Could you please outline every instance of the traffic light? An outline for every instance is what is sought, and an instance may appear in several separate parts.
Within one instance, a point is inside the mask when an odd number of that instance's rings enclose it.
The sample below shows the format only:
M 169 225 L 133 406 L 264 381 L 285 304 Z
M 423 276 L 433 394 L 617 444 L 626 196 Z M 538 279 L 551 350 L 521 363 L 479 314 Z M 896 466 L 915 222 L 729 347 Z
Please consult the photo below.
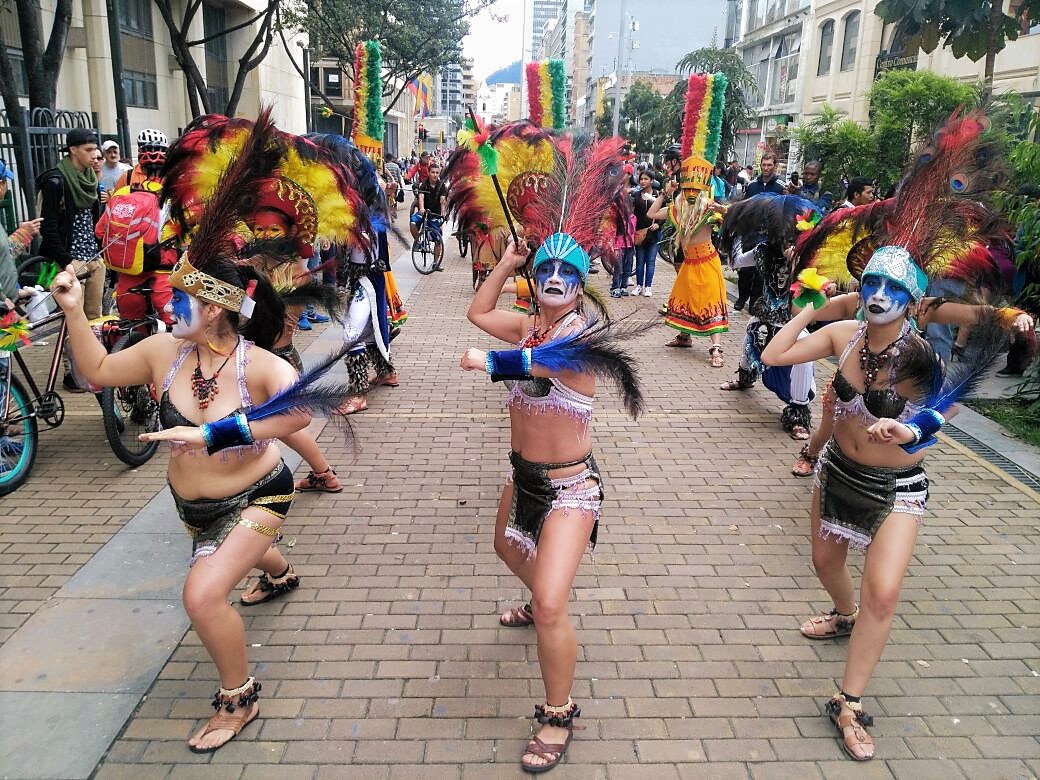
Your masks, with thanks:
M 419 140 L 425 141 L 427 138 L 427 130 L 421 122 L 418 126 L 418 136 Z

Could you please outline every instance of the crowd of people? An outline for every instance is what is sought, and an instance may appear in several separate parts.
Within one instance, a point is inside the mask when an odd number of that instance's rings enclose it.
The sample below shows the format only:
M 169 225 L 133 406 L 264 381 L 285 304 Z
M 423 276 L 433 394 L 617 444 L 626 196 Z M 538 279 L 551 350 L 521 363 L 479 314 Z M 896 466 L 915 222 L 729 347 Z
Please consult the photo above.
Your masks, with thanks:
M 501 350 L 465 349 L 459 367 L 505 384 L 511 432 L 510 477 L 503 488 L 494 530 L 494 550 L 532 595 L 498 617 L 503 627 L 534 627 L 546 699 L 533 710 L 538 726 L 520 760 L 525 772 L 546 772 L 563 761 L 582 710 L 571 696 L 579 643 L 567 607 L 583 554 L 596 546 L 606 486 L 593 452 L 592 422 L 598 381 L 611 380 L 633 418 L 643 411 L 642 387 L 625 342 L 652 328 L 603 316 L 588 281 L 597 264 L 611 268 L 610 296 L 653 296 L 658 251 L 667 250 L 678 270 L 661 312 L 680 350 L 704 337 L 711 368 L 725 367 L 722 337 L 731 327 L 723 258 L 737 272 L 737 308 L 750 311 L 736 374 L 720 391 L 746 390 L 760 380 L 785 403 L 779 424 L 803 446 L 792 472 L 814 480 L 810 509 L 813 565 L 834 606 L 799 627 L 811 641 L 851 636 L 840 689 L 824 705 L 843 749 L 855 761 L 873 759 L 872 721 L 861 702 L 886 643 L 929 494 L 924 452 L 951 414 L 969 375 L 1009 339 L 1035 353 L 1034 318 L 1005 304 L 1007 230 L 984 204 L 987 159 L 981 114 L 956 115 L 937 135 L 936 154 L 914 161 L 884 207 L 875 209 L 874 183 L 863 177 L 850 178 L 840 202 L 822 189 L 818 161 L 781 183 L 773 154 L 762 155 L 759 172 L 718 164 L 718 139 L 691 129 L 653 165 L 637 163 L 619 138 L 584 144 L 526 123 L 503 126 L 452 152 L 372 163 L 342 136 L 293 136 L 276 130 L 265 112 L 256 121 L 203 117 L 172 144 L 156 129 L 140 133 L 137 165 L 122 163 L 119 146 L 83 130 L 70 130 L 62 162 L 39 177 L 43 218 L 0 233 L 0 285 L 10 307 L 24 292 L 11 277 L 12 261 L 41 233 L 41 252 L 64 268 L 50 287 L 67 320 L 74 365 L 66 386 L 152 383 L 158 389 L 161 429 L 145 437 L 171 444 L 168 478 L 175 505 L 194 543 L 183 603 L 220 676 L 214 714 L 187 742 L 193 752 L 217 751 L 259 715 L 260 682 L 249 673 L 243 621 L 227 597 L 252 569 L 261 572 L 240 595 L 244 607 L 280 597 L 298 587 L 301 579 L 276 545 L 296 491 L 341 492 L 337 472 L 305 429 L 310 412 L 362 413 L 372 386 L 398 386 L 390 342 L 405 318 L 389 265 L 388 225 L 408 183 L 415 187 L 409 222 L 413 241 L 451 218 L 473 237 L 475 261 L 493 260 L 466 313 L 472 325 L 509 345 Z M 117 354 L 107 354 L 88 324 L 101 314 L 106 267 L 114 274 L 119 313 L 153 308 L 171 328 Z M 344 339 L 338 352 L 306 371 L 292 335 L 324 315 L 340 323 Z M 824 418 L 814 430 L 815 361 L 838 357 L 837 371 L 823 394 Z M 974 333 L 957 363 L 932 336 L 932 326 Z M 119 226 L 128 208 L 155 224 L 155 235 L 133 246 Z M 280 456 L 279 441 L 301 453 L 310 472 L 295 482 Z M 341 358 L 347 365 L 347 382 L 313 393 L 314 382 Z M 493 187 L 480 168 L 481 143 L 504 152 Z M 846 561 L 849 548 L 866 553 L 859 600 Z M 971 187 L 951 190 L 949 171 L 969 170 Z M 151 300 L 139 301 L 131 289 L 146 280 Z M 513 312 L 498 306 L 504 293 L 518 298 Z

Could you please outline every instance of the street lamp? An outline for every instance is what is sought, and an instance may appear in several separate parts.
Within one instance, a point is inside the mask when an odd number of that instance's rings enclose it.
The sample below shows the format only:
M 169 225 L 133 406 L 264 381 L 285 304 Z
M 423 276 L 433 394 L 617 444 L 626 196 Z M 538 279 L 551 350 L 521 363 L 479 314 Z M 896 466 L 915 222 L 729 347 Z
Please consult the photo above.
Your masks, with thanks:
M 297 44 L 302 50 L 302 65 L 304 84 L 305 118 L 305 128 L 307 133 L 312 132 L 311 96 L 309 49 L 303 41 L 297 40 Z

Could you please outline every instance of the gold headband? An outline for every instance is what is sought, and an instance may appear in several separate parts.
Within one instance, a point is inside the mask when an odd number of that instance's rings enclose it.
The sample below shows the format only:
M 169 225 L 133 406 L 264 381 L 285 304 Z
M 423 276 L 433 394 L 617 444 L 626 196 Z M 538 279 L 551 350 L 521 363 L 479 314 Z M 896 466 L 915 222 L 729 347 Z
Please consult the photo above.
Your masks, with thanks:
M 223 281 L 193 267 L 184 254 L 176 263 L 170 275 L 170 282 L 172 286 L 209 303 L 215 304 L 233 313 L 241 313 L 246 296 L 244 289 Z

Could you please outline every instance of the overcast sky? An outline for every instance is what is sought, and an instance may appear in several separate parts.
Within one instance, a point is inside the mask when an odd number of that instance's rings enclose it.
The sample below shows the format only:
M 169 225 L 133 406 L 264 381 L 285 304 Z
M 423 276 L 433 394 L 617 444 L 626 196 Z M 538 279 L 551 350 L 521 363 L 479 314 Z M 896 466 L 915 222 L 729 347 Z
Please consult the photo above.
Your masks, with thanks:
M 490 9 L 482 12 L 471 21 L 471 33 L 462 41 L 465 55 L 474 59 L 474 75 L 478 83 L 495 71 L 520 59 L 522 50 L 523 0 L 497 0 Z M 504 16 L 508 17 L 504 22 L 497 19 Z

